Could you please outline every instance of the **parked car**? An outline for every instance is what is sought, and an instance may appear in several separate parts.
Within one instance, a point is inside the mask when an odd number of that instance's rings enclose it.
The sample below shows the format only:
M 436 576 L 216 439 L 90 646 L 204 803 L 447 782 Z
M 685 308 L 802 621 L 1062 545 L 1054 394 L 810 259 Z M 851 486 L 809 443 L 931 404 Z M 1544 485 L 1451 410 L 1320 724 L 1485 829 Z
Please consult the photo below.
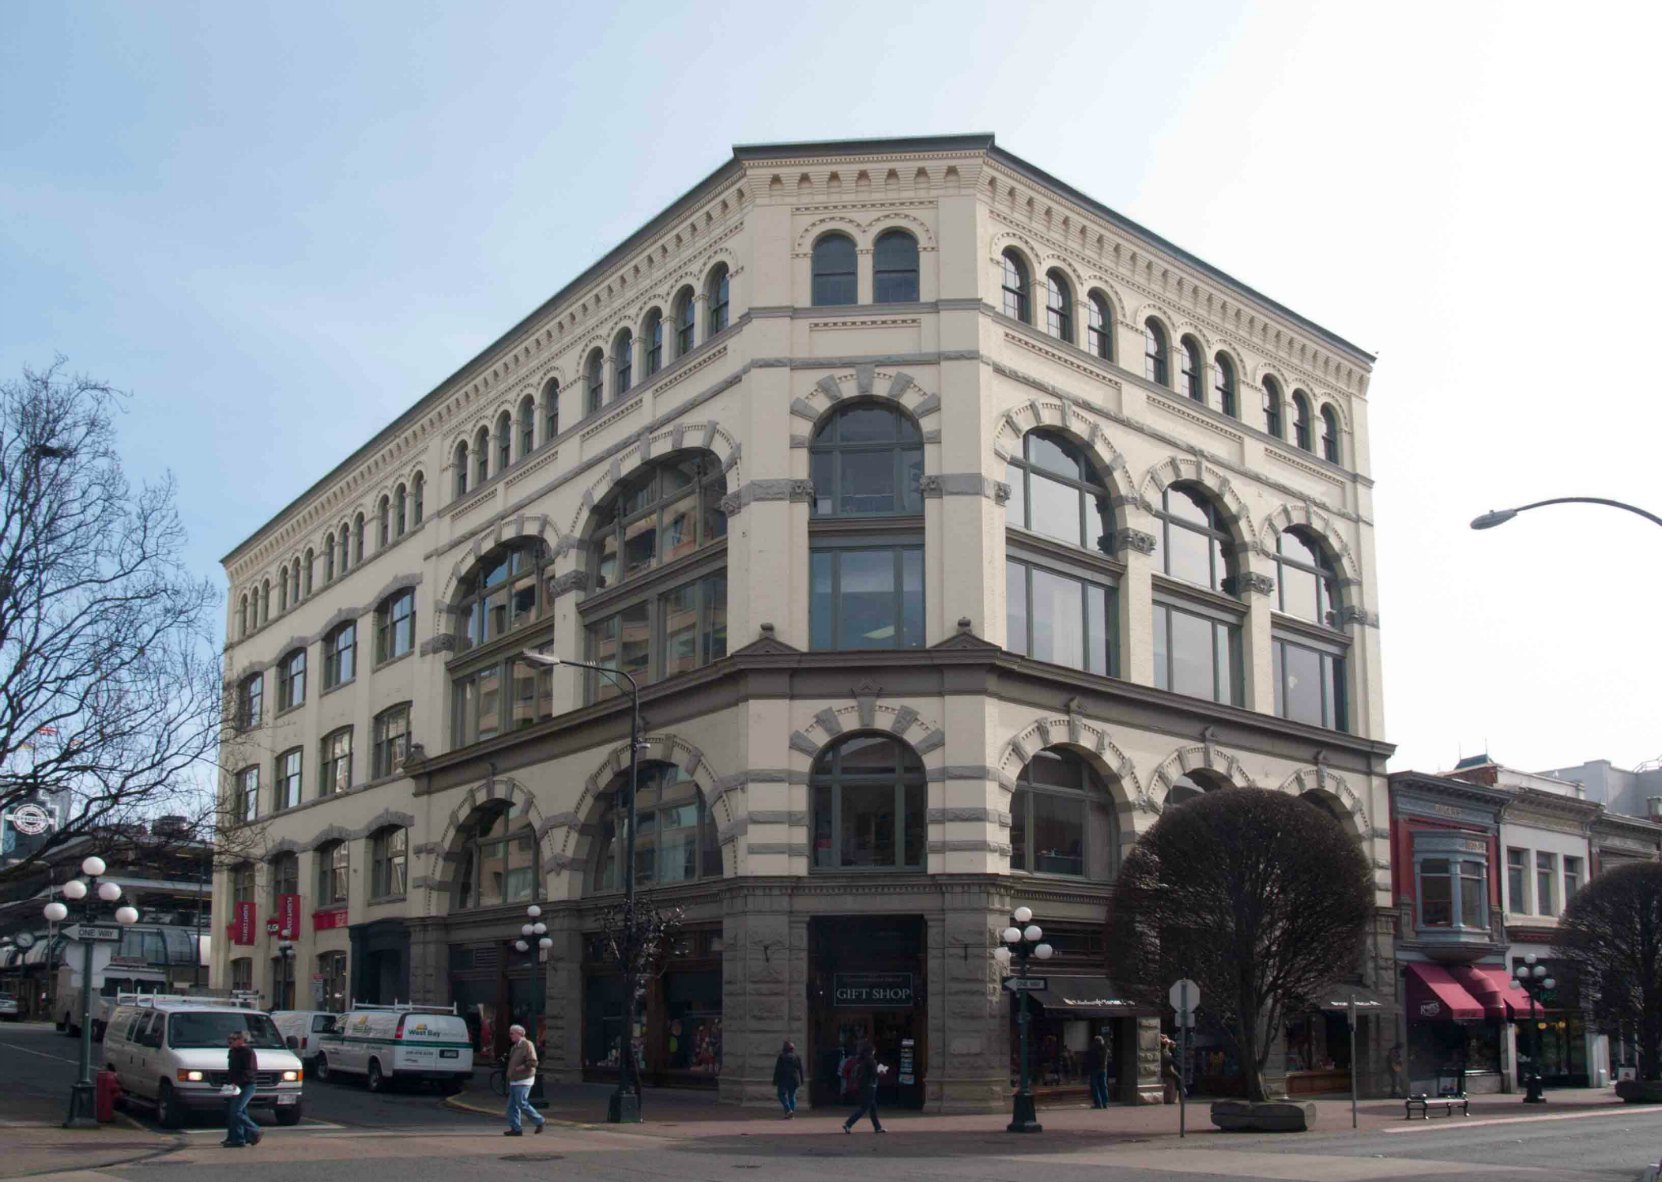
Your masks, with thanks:
M 279 1125 L 298 1125 L 302 1115 L 303 1068 L 300 1059 L 288 1049 L 268 1013 L 219 999 L 122 994 L 110 1018 L 104 1042 L 104 1061 L 116 1074 L 125 1097 L 155 1107 L 159 1124 L 177 1129 L 192 1111 L 224 1112 L 226 1100 L 220 1089 L 227 1083 L 229 1063 L 227 1038 L 232 1031 L 244 1030 L 256 1057 L 256 1090 L 249 1107 L 272 1109 Z
M 370 1091 L 380 1091 L 399 1079 L 427 1080 L 452 1089 L 460 1089 L 473 1073 L 473 1051 L 466 1023 L 453 1008 L 406 1005 L 382 1006 L 360 1005 L 339 1017 L 334 1029 L 318 1036 L 315 1072 L 319 1079 L 329 1079 L 336 1073 L 362 1075 Z
M 309 1067 L 315 1062 L 320 1048 L 320 1037 L 334 1030 L 342 1015 L 330 1011 L 312 1010 L 282 1010 L 272 1012 L 270 1016 L 288 1047 Z
M 21 1007 L 16 995 L 9 993 L 0 993 L 0 1019 L 16 1022 L 21 1018 Z

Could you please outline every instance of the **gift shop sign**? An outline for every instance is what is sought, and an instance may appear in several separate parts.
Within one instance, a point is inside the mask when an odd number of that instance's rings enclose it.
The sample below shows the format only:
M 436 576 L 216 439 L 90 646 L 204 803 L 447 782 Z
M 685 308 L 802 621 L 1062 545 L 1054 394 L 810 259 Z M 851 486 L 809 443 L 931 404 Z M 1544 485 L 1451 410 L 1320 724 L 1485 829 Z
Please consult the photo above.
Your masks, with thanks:
M 840 1008 L 873 1009 L 889 1008 L 894 1009 L 912 1008 L 914 1004 L 913 973 L 838 973 L 833 975 L 833 1006 Z

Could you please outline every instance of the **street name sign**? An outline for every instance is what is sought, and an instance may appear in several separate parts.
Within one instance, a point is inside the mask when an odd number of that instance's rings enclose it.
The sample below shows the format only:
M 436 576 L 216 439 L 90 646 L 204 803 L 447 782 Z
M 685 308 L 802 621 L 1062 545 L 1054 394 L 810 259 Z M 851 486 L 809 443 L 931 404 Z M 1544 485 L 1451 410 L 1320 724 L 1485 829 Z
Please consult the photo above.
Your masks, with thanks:
M 118 926 L 99 926 L 83 924 L 75 924 L 64 929 L 63 934 L 69 940 L 79 942 L 119 942 L 122 937 L 122 929 Z
M 1021 992 L 1042 991 L 1048 989 L 1048 979 L 1044 977 L 1033 977 L 1008 977 L 1003 980 L 1003 987 L 1013 992 Z

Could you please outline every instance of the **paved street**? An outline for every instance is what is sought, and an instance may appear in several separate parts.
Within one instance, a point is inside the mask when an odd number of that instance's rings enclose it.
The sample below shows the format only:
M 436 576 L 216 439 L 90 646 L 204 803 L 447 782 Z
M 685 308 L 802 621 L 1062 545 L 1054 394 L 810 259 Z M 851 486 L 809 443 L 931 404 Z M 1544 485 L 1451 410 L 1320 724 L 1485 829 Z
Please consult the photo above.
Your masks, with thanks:
M 50 1176 L 82 1182 L 205 1180 L 233 1167 L 244 1182 L 334 1182 L 365 1167 L 412 1182 L 464 1177 L 479 1182 L 539 1175 L 613 1182 L 731 1180 L 751 1170 L 769 1179 L 843 1178 L 853 1173 L 870 1182 L 919 1179 L 946 1182 L 1173 1182 L 1201 1179 L 1276 1179 L 1294 1182 L 1397 1182 L 1444 1177 L 1474 1182 L 1629 1182 L 1662 1152 L 1662 1110 L 1559 1105 L 1527 1118 L 1513 1102 L 1489 1107 L 1464 1124 L 1374 1121 L 1359 1134 L 1350 1132 L 1341 1105 L 1323 1109 L 1324 1131 L 1297 1137 L 1243 1137 L 1207 1132 L 1203 1106 L 1190 1109 L 1196 1134 L 1179 1142 L 1173 1109 L 1124 1110 L 1107 1123 L 1085 1109 L 1054 1110 L 1044 1134 L 1020 1139 L 1003 1133 L 998 1118 L 892 1115 L 887 1136 L 840 1134 L 841 1111 L 807 1113 L 792 1122 L 714 1108 L 701 1098 L 648 1095 L 657 1122 L 628 1133 L 562 1122 L 540 1137 L 502 1138 L 497 1117 L 448 1107 L 430 1093 L 370 1097 L 360 1086 L 307 1083 L 307 1120 L 299 1129 L 271 1129 L 258 1149 L 223 1151 L 218 1127 L 204 1125 L 167 1136 L 141 1118 L 87 1134 L 56 1129 L 74 1066 L 74 1043 L 43 1026 L 0 1027 L 0 1127 L 9 1150 L 0 1161 L 0 1177 Z M 603 1095 L 602 1089 L 561 1089 L 554 1112 L 577 1116 Z M 464 1102 L 493 1106 L 495 1098 L 471 1094 Z

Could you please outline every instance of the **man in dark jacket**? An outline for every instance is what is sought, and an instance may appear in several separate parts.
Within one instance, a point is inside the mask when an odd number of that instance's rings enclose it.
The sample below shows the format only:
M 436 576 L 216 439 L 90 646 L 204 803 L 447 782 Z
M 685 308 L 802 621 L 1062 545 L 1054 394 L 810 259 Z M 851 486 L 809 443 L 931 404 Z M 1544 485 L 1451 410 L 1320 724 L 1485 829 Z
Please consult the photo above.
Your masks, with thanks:
M 796 1094 L 803 1080 L 804 1070 L 802 1061 L 792 1042 L 785 1041 L 776 1062 L 773 1074 L 773 1080 L 786 1119 L 793 1119 L 796 1108 Z
M 875 1133 L 884 1133 L 879 1120 L 877 1106 L 878 1085 L 882 1069 L 877 1061 L 873 1044 L 869 1042 L 862 1043 L 858 1056 L 858 1061 L 854 1074 L 854 1079 L 861 1104 L 843 1125 L 843 1132 L 851 1133 L 853 1124 L 857 1123 L 861 1116 L 869 1114 Z
M 256 1091 L 257 1059 L 244 1031 L 236 1030 L 228 1035 L 228 1060 L 227 1083 L 237 1088 L 236 1095 L 228 1097 L 228 1125 L 226 1138 L 221 1144 L 225 1147 L 244 1147 L 248 1145 L 258 1145 L 262 1137 L 259 1127 L 248 1115 L 247 1108 Z

